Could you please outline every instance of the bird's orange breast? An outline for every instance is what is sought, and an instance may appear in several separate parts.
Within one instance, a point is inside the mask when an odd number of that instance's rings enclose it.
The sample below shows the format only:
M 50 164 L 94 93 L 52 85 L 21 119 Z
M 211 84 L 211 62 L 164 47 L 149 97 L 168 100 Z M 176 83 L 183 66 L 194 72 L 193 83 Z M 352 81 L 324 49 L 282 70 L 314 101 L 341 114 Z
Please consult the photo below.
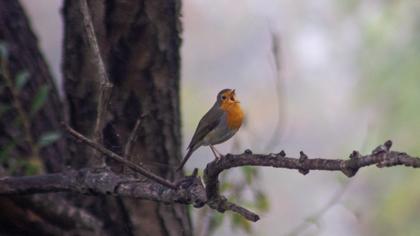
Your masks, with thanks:
M 230 129 L 239 129 L 242 123 L 244 116 L 244 114 L 239 104 L 239 103 L 234 102 L 236 103 L 226 103 L 221 105 L 222 110 L 224 110 L 227 114 L 227 124 Z

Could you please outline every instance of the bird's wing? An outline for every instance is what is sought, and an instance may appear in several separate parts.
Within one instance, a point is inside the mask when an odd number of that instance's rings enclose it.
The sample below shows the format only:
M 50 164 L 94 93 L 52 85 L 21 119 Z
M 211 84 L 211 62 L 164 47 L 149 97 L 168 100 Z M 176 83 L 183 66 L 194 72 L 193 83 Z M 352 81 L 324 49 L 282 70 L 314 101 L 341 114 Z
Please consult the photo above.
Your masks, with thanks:
M 216 104 L 203 116 L 198 125 L 191 141 L 188 147 L 188 148 L 192 149 L 196 149 L 195 145 L 200 141 L 211 131 L 220 123 L 224 113 L 220 108 L 218 108 Z

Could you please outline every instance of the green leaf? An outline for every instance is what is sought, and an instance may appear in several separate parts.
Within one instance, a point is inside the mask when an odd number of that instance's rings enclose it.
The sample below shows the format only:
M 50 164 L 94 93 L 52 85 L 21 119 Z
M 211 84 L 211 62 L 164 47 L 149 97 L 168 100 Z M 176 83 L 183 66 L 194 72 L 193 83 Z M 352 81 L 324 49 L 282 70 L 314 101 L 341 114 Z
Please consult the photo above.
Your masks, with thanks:
M 35 175 L 40 173 L 41 167 L 41 162 L 40 164 L 39 160 L 30 160 L 28 161 L 24 161 L 22 167 L 25 174 L 26 175 Z
M 31 116 L 35 115 L 42 107 L 45 103 L 47 99 L 50 88 L 48 85 L 42 85 L 37 92 L 37 93 L 35 96 L 31 105 L 31 110 L 30 112 Z
M 256 194 L 256 201 L 255 205 L 258 210 L 260 211 L 264 211 L 264 212 L 268 210 L 269 208 L 269 201 L 266 195 L 262 192 L 258 191 Z
M 245 166 L 241 168 L 246 180 L 247 184 L 251 184 L 253 181 L 254 177 L 258 176 L 257 175 L 257 172 L 255 167 L 249 166 Z
M 319 228 L 321 227 L 319 220 L 317 217 L 312 216 L 307 218 L 306 217 L 306 222 L 315 226 Z
M 220 191 L 223 192 L 224 192 L 233 188 L 234 187 L 232 183 L 225 181 L 221 183 L 220 187 Z
M 250 222 L 240 215 L 236 214 L 232 214 L 231 216 L 232 228 L 235 229 L 241 229 L 248 233 L 251 233 L 252 230 Z
M 41 147 L 47 146 L 55 142 L 61 137 L 61 133 L 54 131 L 50 131 L 52 132 L 49 132 L 42 134 L 38 141 L 38 146 Z
M 19 91 L 22 89 L 29 79 L 29 73 L 26 71 L 21 71 L 23 72 L 19 72 L 16 77 L 15 82 L 16 89 Z
M 224 214 L 218 212 L 214 212 L 214 214 L 212 214 L 211 222 L 210 223 L 210 231 L 213 232 L 222 225 L 224 218 Z

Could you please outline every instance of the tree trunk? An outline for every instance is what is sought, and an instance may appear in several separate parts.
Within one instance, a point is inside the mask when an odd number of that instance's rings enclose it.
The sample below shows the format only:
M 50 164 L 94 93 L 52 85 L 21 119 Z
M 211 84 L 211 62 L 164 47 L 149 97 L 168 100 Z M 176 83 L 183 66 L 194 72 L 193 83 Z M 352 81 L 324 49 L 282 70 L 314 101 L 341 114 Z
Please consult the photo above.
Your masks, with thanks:
M 61 102 L 47 65 L 38 47 L 38 40 L 31 30 L 27 19 L 18 1 L 0 1 L 0 42 L 8 52 L 0 57 L 0 90 L 0 105 L 3 111 L 0 117 L 0 176 L 13 174 L 17 175 L 28 174 L 28 165 L 35 167 L 37 172 L 59 172 L 63 166 L 63 160 L 66 155 L 65 140 L 61 139 L 51 145 L 41 148 L 32 150 L 42 134 L 52 131 L 58 131 L 64 116 Z M 0 234 L 13 235 L 55 235 L 63 232 L 59 223 L 51 221 L 48 215 L 54 217 L 54 211 L 36 201 L 38 196 L 16 198 L 0 197 Z M 30 116 L 31 104 L 41 88 L 46 86 L 50 89 L 47 95 L 46 103 L 42 105 L 39 111 Z M 16 76 L 25 71 L 29 73 L 29 80 L 18 93 L 11 92 L 16 90 Z M 46 198 L 42 201 L 45 205 L 61 198 L 57 195 L 54 199 Z M 18 102 L 22 112 L 20 114 L 16 108 Z M 56 221 L 64 218 L 56 217 Z M 63 201 L 63 205 L 68 204 Z
M 130 156 L 131 161 L 145 163 L 154 172 L 167 179 L 175 179 L 177 173 L 169 166 L 175 166 L 181 157 L 180 111 L 179 106 L 179 87 L 180 1 L 154 0 L 132 1 L 106 0 L 90 0 L 88 2 L 102 56 L 105 61 L 107 71 L 114 86 L 107 109 L 108 113 L 103 131 L 103 143 L 110 149 L 121 154 L 137 120 L 141 120 L 136 139 L 131 145 Z M 79 1 L 73 0 L 65 0 L 63 10 L 65 30 L 63 64 L 65 94 L 68 104 L 67 112 L 57 93 L 47 66 L 38 48 L 36 38 L 32 32 L 23 10 L 17 1 L 0 1 L 0 40 L 6 42 L 9 52 L 8 69 L 13 79 L 21 70 L 27 70 L 31 75 L 30 80 L 19 94 L 25 110 L 29 110 L 31 101 L 41 86 L 49 84 L 51 89 L 45 104 L 37 115 L 30 119 L 30 129 L 35 141 L 46 131 L 59 130 L 59 121 L 66 120 L 77 130 L 88 136 L 92 136 L 96 115 L 96 107 L 99 84 L 96 67 L 93 62 L 92 53 L 86 41 Z M 33 235 L 192 235 L 190 219 L 186 207 L 182 205 L 166 205 L 148 201 L 107 197 L 90 197 L 68 194 L 51 194 L 20 198 L 0 198 L 0 234 Z M 61 139 L 52 145 L 42 148 L 39 156 L 48 172 L 60 171 L 64 165 L 71 165 L 74 169 L 92 165 L 87 161 L 92 159 L 90 150 L 72 140 Z M 22 134 L 19 129 L 10 124 L 17 118 L 16 111 L 0 116 L 0 145 L 3 151 L 11 138 Z M 27 142 L 23 141 L 8 155 L 16 159 L 30 156 Z M 12 104 L 11 92 L 6 89 L 0 93 L 0 103 Z M 108 165 L 116 172 L 126 174 L 134 174 L 115 163 L 108 161 Z M 0 175 L 9 174 L 9 166 L 2 166 Z M 6 84 L 1 79 L 0 88 Z
M 19 73 L 26 71 L 29 73 L 29 80 L 22 89 L 18 98 L 22 104 L 26 113 L 29 113 L 31 103 L 41 86 L 49 86 L 47 101 L 42 107 L 34 116 L 30 118 L 31 126 L 30 128 L 33 135 L 32 139 L 37 140 L 42 133 L 49 131 L 54 131 L 59 130 L 60 124 L 64 117 L 62 105 L 52 77 L 47 65 L 41 53 L 38 48 L 38 40 L 31 30 L 27 19 L 18 1 L 0 1 L 0 42 L 3 42 L 8 52 L 8 58 L 3 58 L 3 62 L 7 64 L 7 69 L 10 74 L 9 78 L 13 81 Z M 54 172 L 60 171 L 62 167 L 62 159 L 66 153 L 64 139 L 40 150 L 40 155 L 44 162 L 47 171 Z M 12 107 L 5 115 L 0 117 L 0 133 L 5 134 L 0 136 L 0 146 L 4 148 L 7 143 L 7 137 L 19 135 L 22 131 L 17 129 L 21 129 L 18 125 L 14 123 L 18 115 Z M 4 105 L 13 104 L 13 99 L 9 89 L 6 88 L 5 80 L 1 79 L 0 84 L 3 89 L 0 95 L 0 99 Z M 11 155 L 14 157 L 21 157 L 29 155 L 27 146 L 20 148 L 15 148 L 16 152 Z M 23 147 L 28 144 L 22 144 Z
M 106 64 L 110 79 L 114 86 L 108 106 L 109 115 L 106 119 L 102 138 L 105 145 L 116 153 L 122 154 L 126 143 L 137 120 L 141 119 L 138 137 L 132 145 L 130 157 L 132 161 L 146 163 L 156 173 L 168 179 L 174 179 L 175 173 L 171 166 L 175 166 L 181 156 L 181 146 L 179 100 L 179 48 L 180 44 L 179 31 L 179 2 L 162 0 L 124 1 L 105 1 L 97 0 L 88 2 L 102 56 Z M 69 103 L 71 125 L 77 130 L 88 136 L 92 136 L 96 114 L 96 108 L 98 93 L 97 69 L 92 58 L 93 54 L 85 37 L 79 1 L 67 0 L 64 6 L 65 31 L 64 58 L 65 90 Z M 90 206 L 94 206 L 96 215 L 104 217 L 105 224 L 112 228 L 113 233 L 124 233 L 132 235 L 191 235 L 191 228 L 186 206 L 166 205 L 148 201 L 108 198 L 104 198 L 100 201 L 96 198 L 91 199 Z M 76 145 L 70 158 L 74 166 L 79 167 L 87 165 L 85 155 L 90 152 L 81 145 Z M 118 164 L 107 161 L 114 171 L 131 174 Z

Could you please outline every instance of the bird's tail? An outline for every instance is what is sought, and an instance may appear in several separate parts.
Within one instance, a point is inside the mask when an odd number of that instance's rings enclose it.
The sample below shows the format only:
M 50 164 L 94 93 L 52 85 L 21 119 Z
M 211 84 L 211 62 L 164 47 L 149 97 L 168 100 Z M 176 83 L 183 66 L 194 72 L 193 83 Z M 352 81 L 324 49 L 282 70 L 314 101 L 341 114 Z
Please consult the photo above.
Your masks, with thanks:
M 194 150 L 193 148 L 189 148 L 188 152 L 187 153 L 183 159 L 181 163 L 177 168 L 176 171 L 180 171 L 188 160 L 192 154 Z

